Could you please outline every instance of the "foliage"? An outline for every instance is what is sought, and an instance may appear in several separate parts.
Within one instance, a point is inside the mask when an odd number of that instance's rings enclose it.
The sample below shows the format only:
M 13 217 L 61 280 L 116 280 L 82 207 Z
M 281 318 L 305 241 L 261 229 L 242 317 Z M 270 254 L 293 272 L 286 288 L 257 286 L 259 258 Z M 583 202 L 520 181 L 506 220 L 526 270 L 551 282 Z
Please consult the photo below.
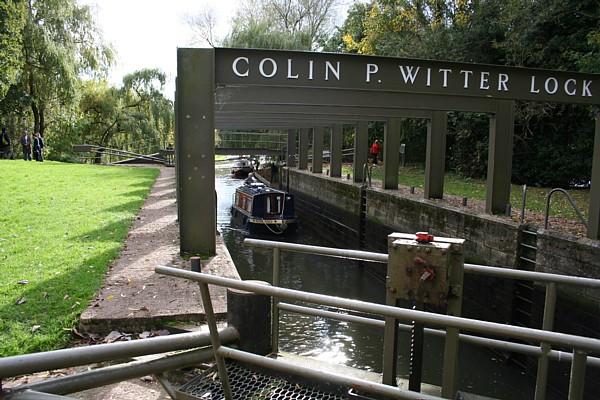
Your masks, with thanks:
M 99 36 L 87 6 L 79 6 L 75 0 L 38 0 L 29 2 L 27 18 L 23 33 L 23 57 L 24 61 L 20 84 L 29 93 L 32 114 L 34 119 L 34 130 L 43 135 L 46 127 L 52 121 L 46 121 L 48 112 L 53 108 L 73 105 L 76 100 L 76 88 L 80 74 L 101 72 L 110 62 L 112 55 L 111 50 L 97 39 Z
M 311 50 L 317 48 L 319 44 L 325 42 L 331 28 L 333 11 L 336 0 L 255 0 L 244 3 L 233 20 L 233 28 L 222 44 L 229 47 L 300 50 Z
M 354 3 L 343 26 L 327 42 L 326 49 L 366 54 L 452 60 L 451 61 L 514 65 L 519 66 L 600 73 L 600 3 L 594 0 L 444 0 L 374 0 L 368 4 Z M 519 102 L 516 109 L 514 180 L 534 184 L 567 186 L 574 182 L 584 182 L 590 179 L 593 137 L 592 116 L 589 109 L 562 105 Z M 485 116 L 452 112 L 449 118 L 448 155 L 449 167 L 467 177 L 483 177 L 486 172 L 488 127 Z M 404 134 L 416 140 L 421 133 L 415 130 Z M 407 148 L 419 147 L 417 143 L 407 144 Z M 552 160 L 553 169 L 548 168 L 548 159 Z
M 22 66 L 22 60 L 19 56 L 20 50 L 22 46 L 22 32 L 25 22 L 25 13 L 26 11 L 24 2 L 13 0 L 7 0 L 0 3 L 0 100 L 6 95 L 10 87 L 16 83 Z
M 0 160 L 0 167 L 3 172 L 3 189 L 0 193 L 0 202 L 3 206 L 3 212 L 0 216 L 0 265 L 0 357 L 59 348 L 69 341 L 69 330 L 76 326 L 78 317 L 99 289 L 108 265 L 119 253 L 133 217 L 141 206 L 159 171 L 155 169 L 87 166 L 52 162 L 35 163 L 20 161 Z M 35 191 L 24 189 L 35 186 Z

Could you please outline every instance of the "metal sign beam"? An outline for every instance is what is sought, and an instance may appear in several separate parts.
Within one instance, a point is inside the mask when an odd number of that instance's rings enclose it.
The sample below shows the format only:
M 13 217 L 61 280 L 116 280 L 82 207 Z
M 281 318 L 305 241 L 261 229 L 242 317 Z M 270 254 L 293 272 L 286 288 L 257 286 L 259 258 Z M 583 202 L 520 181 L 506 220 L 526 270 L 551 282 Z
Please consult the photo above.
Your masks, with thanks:
M 310 52 L 217 48 L 216 53 L 216 85 L 261 85 L 280 86 L 295 94 L 297 88 L 317 87 L 350 90 L 363 90 L 377 92 L 399 92 L 413 94 L 424 94 L 430 97 L 442 96 L 465 97 L 479 99 L 520 100 L 590 104 L 600 104 L 600 75 L 502 66 L 413 59 Z

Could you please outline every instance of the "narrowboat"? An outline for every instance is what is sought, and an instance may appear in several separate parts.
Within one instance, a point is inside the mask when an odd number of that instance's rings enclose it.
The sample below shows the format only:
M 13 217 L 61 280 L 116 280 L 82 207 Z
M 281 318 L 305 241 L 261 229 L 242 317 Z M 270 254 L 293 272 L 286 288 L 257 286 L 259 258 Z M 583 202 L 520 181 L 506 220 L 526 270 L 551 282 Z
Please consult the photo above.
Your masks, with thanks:
M 231 172 L 232 176 L 239 179 L 247 177 L 249 173 L 253 171 L 253 167 L 251 161 L 247 159 L 240 159 L 235 161 L 234 161 Z
M 257 233 L 261 232 L 278 234 L 289 233 L 295 230 L 297 223 L 297 219 L 295 214 L 293 196 L 283 191 L 271 188 L 260 182 L 254 182 L 249 178 L 245 184 L 240 186 L 236 190 L 232 208 L 232 216 L 243 225 L 247 228 L 250 233 Z

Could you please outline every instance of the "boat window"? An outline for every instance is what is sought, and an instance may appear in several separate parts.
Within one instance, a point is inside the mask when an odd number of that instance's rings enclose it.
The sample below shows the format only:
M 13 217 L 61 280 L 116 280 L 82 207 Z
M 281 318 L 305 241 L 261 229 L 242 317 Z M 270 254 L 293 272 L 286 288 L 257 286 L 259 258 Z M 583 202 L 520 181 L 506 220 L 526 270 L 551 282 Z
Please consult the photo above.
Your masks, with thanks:
M 251 212 L 252 210 L 252 199 L 248 199 L 246 206 L 246 211 Z
M 267 197 L 267 213 L 274 214 L 279 214 L 281 211 L 281 200 L 282 196 L 280 195 L 270 195 L 268 196 Z

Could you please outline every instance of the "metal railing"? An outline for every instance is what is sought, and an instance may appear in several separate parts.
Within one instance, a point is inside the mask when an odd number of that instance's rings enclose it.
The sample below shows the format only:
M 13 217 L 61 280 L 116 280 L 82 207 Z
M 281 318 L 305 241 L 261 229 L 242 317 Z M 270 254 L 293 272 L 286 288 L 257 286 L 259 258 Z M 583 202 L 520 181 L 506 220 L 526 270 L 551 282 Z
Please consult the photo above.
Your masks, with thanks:
M 557 295 L 556 290 L 557 284 L 578 286 L 582 287 L 600 289 L 600 280 L 595 279 L 512 269 L 465 263 L 463 272 L 480 275 L 519 280 L 526 280 L 544 284 L 546 290 L 543 317 L 542 329 L 546 331 L 553 331 Z M 543 342 L 538 346 L 527 345 L 486 338 L 460 334 L 460 340 L 476 345 L 524 354 L 538 358 L 538 368 L 536 380 L 536 389 L 535 400 L 541 400 L 546 397 L 546 393 L 549 359 L 565 362 L 573 363 L 575 358 L 572 354 L 552 349 L 549 343 Z M 279 286 L 280 254 L 281 250 L 380 263 L 388 263 L 388 254 L 380 253 L 343 249 L 252 239 L 245 239 L 244 244 L 249 246 L 273 249 L 273 286 Z M 279 303 L 278 299 L 274 298 L 272 334 L 274 350 L 278 348 L 278 329 L 279 309 L 283 310 L 302 313 L 343 320 L 349 322 L 365 323 L 376 326 L 383 326 L 383 321 L 363 317 L 343 315 L 304 307 Z M 592 357 L 587 357 L 586 361 L 589 366 L 600 367 L 600 358 Z M 426 329 L 426 334 L 445 335 L 442 331 Z M 399 328 L 403 330 L 410 330 L 413 326 L 400 324 Z
M 551 198 L 553 194 L 559 192 L 564 194 L 579 218 L 582 224 L 587 228 L 587 222 L 579 209 L 576 205 L 574 200 L 570 194 L 564 189 L 560 188 L 555 188 L 550 191 L 546 197 L 546 205 L 544 217 L 544 229 L 548 229 L 549 222 L 550 204 Z
M 210 346 L 212 336 L 206 332 L 192 332 L 146 339 L 66 349 L 0 358 L 0 379 L 46 371 L 153 354 L 162 354 L 162 357 L 147 361 L 136 361 L 110 366 L 72 375 L 20 386 L 11 391 L 11 396 L 27 391 L 44 392 L 40 395 L 33 393 L 27 398 L 44 398 L 43 393 L 59 395 L 77 392 L 151 374 L 158 374 L 167 371 L 200 364 L 213 360 L 213 352 L 202 347 Z M 234 328 L 228 327 L 217 332 L 220 341 L 224 343 L 232 343 L 238 339 L 238 333 Z M 164 354 L 175 351 L 185 351 L 177 354 Z M 0 390 L 0 398 L 7 393 Z
M 319 294 L 259 284 L 167 267 L 157 267 L 155 272 L 163 274 L 192 280 L 200 283 L 203 299 L 209 299 L 204 304 L 205 309 L 213 308 L 208 295 L 208 284 L 241 290 L 275 298 L 327 306 L 431 325 L 514 339 L 547 343 L 551 345 L 564 346 L 572 349 L 572 365 L 569 386 L 569 400 L 582 399 L 588 353 L 600 353 L 600 340 L 561 333 L 540 330 L 426 312 Z M 402 390 L 391 386 L 365 381 L 361 379 L 318 371 L 277 360 L 270 359 L 221 346 L 216 327 L 216 321 L 212 313 L 207 312 L 207 320 L 213 339 L 213 348 L 216 358 L 230 358 L 314 379 L 327 380 L 357 388 L 367 393 L 387 396 L 400 399 L 435 399 L 439 398 L 421 393 Z M 224 368 L 219 370 L 224 392 L 228 392 L 227 374 Z

